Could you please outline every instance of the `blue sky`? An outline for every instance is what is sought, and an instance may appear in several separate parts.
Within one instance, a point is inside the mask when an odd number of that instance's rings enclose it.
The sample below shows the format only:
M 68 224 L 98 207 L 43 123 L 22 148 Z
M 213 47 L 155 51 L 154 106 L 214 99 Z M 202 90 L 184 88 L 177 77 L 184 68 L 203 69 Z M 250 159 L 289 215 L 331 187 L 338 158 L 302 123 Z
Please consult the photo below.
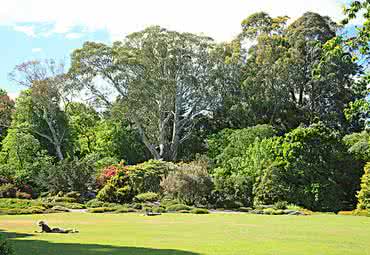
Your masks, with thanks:
M 288 15 L 293 19 L 300 16 L 307 11 L 315 11 L 339 20 L 343 17 L 341 11 L 343 5 L 347 0 L 256 0 L 155 0 L 124 0 L 62 0 L 2 0 L 0 11 L 0 88 L 6 89 L 13 97 L 22 89 L 8 79 L 8 74 L 16 65 L 28 60 L 50 58 L 64 61 L 68 66 L 70 53 L 75 49 L 81 47 L 85 41 L 98 41 L 107 43 L 124 38 L 129 33 L 140 30 L 149 25 L 160 25 L 171 29 L 196 33 L 204 33 L 220 41 L 229 40 L 239 32 L 241 20 L 252 13 L 263 10 L 274 16 L 281 15 Z
M 76 38 L 66 38 L 66 36 L 62 34 L 54 34 L 47 37 L 41 36 L 30 36 L 22 32 L 15 31 L 12 27 L 4 26 L 0 26 L 0 36 L 1 40 L 0 55 L 0 87 L 6 89 L 9 93 L 16 94 L 22 88 L 9 80 L 8 75 L 16 65 L 25 61 L 37 59 L 53 58 L 59 60 L 63 60 L 68 66 L 70 53 L 75 49 L 81 47 L 85 41 L 99 41 L 109 43 L 110 41 L 110 37 L 106 30 L 95 31 L 91 33 L 87 33 L 80 37 Z

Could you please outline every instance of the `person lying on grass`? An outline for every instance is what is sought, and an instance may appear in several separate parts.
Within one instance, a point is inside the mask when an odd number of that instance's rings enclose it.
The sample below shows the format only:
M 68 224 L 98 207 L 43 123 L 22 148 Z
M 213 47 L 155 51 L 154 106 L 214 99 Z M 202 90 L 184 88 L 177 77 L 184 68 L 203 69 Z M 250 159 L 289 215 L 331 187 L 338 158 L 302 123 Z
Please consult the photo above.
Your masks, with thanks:
M 47 224 L 46 222 L 42 221 L 38 221 L 37 224 L 40 228 L 41 226 L 41 231 L 34 231 L 37 233 L 78 233 L 78 231 L 74 229 L 70 229 L 54 228 L 50 228 Z

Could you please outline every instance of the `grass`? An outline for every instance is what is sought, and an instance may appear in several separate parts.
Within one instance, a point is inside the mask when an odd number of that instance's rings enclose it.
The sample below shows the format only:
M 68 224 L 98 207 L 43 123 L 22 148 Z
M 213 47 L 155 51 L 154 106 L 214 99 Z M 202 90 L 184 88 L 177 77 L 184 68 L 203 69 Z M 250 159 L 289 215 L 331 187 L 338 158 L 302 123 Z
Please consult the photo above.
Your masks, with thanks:
M 164 214 L 160 216 L 150 217 L 134 214 L 101 214 L 79 213 L 64 213 L 62 214 L 34 215 L 13 215 L 0 216 L 0 232 L 6 233 L 15 247 L 17 255 L 125 255 L 220 255 L 265 255 L 282 254 L 286 255 L 307 254 L 313 255 L 320 254 L 330 255 L 339 254 L 363 255 L 370 254 L 370 218 L 364 217 L 325 215 L 301 216 L 277 216 L 238 214 L 213 214 L 205 215 L 183 214 Z M 33 233 L 36 229 L 35 222 L 41 219 L 46 220 L 50 225 L 66 228 L 76 228 L 81 232 L 77 234 L 41 234 Z

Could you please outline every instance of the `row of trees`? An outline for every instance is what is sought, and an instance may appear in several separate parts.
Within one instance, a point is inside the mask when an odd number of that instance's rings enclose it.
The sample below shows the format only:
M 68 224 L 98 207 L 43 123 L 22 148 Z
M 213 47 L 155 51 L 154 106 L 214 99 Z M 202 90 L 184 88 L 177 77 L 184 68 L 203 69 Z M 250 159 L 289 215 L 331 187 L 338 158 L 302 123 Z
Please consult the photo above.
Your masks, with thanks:
M 211 164 L 210 170 L 219 199 L 239 201 L 244 204 L 272 203 L 283 199 L 318 210 L 334 210 L 355 205 L 363 165 L 368 159 L 359 152 L 353 153 L 358 145 L 357 137 L 362 136 L 362 145 L 369 143 L 363 130 L 368 106 L 366 100 L 368 78 L 365 74 L 366 62 L 359 60 L 369 56 L 368 43 L 369 29 L 366 21 L 357 38 L 342 37 L 343 26 L 335 23 L 328 17 L 309 12 L 288 25 L 289 17 L 272 17 L 265 13 L 256 13 L 243 20 L 240 34 L 230 42 L 219 44 L 208 37 L 172 31 L 159 27 L 153 27 L 128 35 L 125 40 L 108 45 L 102 43 L 88 42 L 72 53 L 70 69 L 66 70 L 62 64 L 52 60 L 26 62 L 15 67 L 9 78 L 26 88 L 17 99 L 15 106 L 4 91 L 0 91 L 0 116 L 1 134 L 0 175 L 41 188 L 40 179 L 52 167 L 74 160 L 90 161 L 96 170 L 123 160 L 131 165 L 151 159 L 169 161 L 192 161 L 200 154 L 208 154 Z M 356 0 L 346 12 L 350 20 L 362 9 L 368 8 L 368 1 L 359 4 Z

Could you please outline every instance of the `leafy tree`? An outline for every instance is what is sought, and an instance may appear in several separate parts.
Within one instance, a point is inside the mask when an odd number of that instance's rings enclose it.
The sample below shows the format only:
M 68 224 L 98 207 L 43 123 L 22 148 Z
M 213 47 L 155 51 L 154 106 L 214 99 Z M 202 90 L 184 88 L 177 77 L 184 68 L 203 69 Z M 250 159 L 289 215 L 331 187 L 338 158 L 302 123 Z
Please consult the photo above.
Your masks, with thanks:
M 144 144 L 141 142 L 140 135 L 137 130 L 132 125 L 122 120 L 111 119 L 109 118 L 107 119 L 103 119 L 98 122 L 94 128 L 95 141 L 92 147 L 92 152 L 103 157 L 111 157 L 124 160 L 129 164 L 133 164 L 140 163 L 150 158 L 150 154 Z
M 7 129 L 10 125 L 11 121 L 11 115 L 14 110 L 15 106 L 14 101 L 10 99 L 5 90 L 1 89 L 0 90 L 0 150 L 1 148 L 1 141 L 5 138 Z
M 359 178 L 361 175 L 361 163 L 357 162 L 348 153 L 338 133 L 320 124 L 316 124 L 306 128 L 300 127 L 287 134 L 282 141 L 280 147 L 275 151 L 276 155 L 276 159 L 274 164 L 267 168 L 263 178 L 255 186 L 259 193 L 256 199 L 255 203 L 268 203 L 280 201 L 287 201 L 293 203 L 302 205 L 309 209 L 318 210 L 329 211 L 352 208 L 355 203 L 355 194 L 359 184 Z M 270 191 L 278 196 L 271 196 L 271 194 L 261 194 L 261 190 Z M 263 201 L 257 201 L 263 197 L 269 200 Z
M 3 169 L 6 170 L 6 173 L 2 172 L 0 175 L 7 178 L 12 179 L 19 184 L 27 184 L 35 186 L 37 182 L 37 177 L 41 170 L 48 168 L 52 165 L 53 159 L 49 156 L 48 156 L 46 151 L 42 149 L 40 142 L 31 134 L 18 129 L 10 128 L 6 137 L 3 141 L 3 146 L 0 155 L 0 164 Z M 35 191 L 37 191 L 39 187 L 35 187 Z
M 59 160 L 64 160 L 63 147 L 67 139 L 67 121 L 64 113 L 61 108 L 61 104 L 65 103 L 65 90 L 68 84 L 68 78 L 64 73 L 62 64 L 58 64 L 52 60 L 47 60 L 43 61 L 34 61 L 26 62 L 16 66 L 14 70 L 10 75 L 11 79 L 15 81 L 19 84 L 29 88 L 28 92 L 24 93 L 24 98 L 28 94 L 29 98 L 20 99 L 27 105 L 28 109 L 24 109 L 26 116 L 22 115 L 22 113 L 18 113 L 14 122 L 22 126 L 13 127 L 18 128 L 26 129 L 33 133 L 39 137 L 46 140 L 52 147 L 55 154 Z
M 217 167 L 212 171 L 213 173 L 217 196 L 218 204 L 229 203 L 226 201 L 237 201 L 245 205 L 250 205 L 253 200 L 252 192 L 255 179 L 261 171 L 261 166 L 257 168 L 257 164 L 264 165 L 265 156 L 274 160 L 273 154 L 269 154 L 271 151 L 266 150 L 266 152 L 261 149 L 257 149 L 254 144 L 266 138 L 269 138 L 275 135 L 275 131 L 271 126 L 265 125 L 260 125 L 254 127 L 237 130 L 232 130 L 226 129 L 210 137 L 208 141 L 209 147 L 209 157 L 215 161 Z M 261 153 L 265 153 L 263 156 Z
M 344 13 L 346 14 L 347 18 L 343 20 L 343 24 L 348 24 L 352 20 L 359 17 L 364 19 L 364 23 L 360 26 L 356 27 L 357 32 L 356 36 L 350 38 L 346 41 L 346 45 L 352 50 L 358 50 L 359 55 L 360 55 L 366 59 L 369 59 L 370 54 L 370 47 L 369 43 L 370 39 L 370 28 L 369 24 L 370 16 L 370 2 L 367 0 L 362 1 L 351 1 L 350 5 L 344 8 Z M 341 40 L 344 38 L 338 38 Z
M 71 70 L 79 84 L 83 85 L 101 101 L 110 105 L 109 98 L 100 87 L 96 86 L 95 78 L 99 77 L 107 82 L 109 88 L 113 89 L 124 101 L 130 110 L 126 113 L 130 120 L 134 122 L 140 133 L 142 140 L 155 159 L 176 160 L 179 146 L 185 142 L 192 133 L 195 120 L 210 111 L 216 100 L 212 100 L 217 94 L 217 86 L 222 83 L 222 78 L 219 72 L 223 62 L 214 51 L 215 46 L 211 38 L 185 33 L 180 33 L 157 27 L 149 27 L 143 31 L 130 34 L 124 42 L 115 42 L 112 47 L 101 44 L 86 42 L 83 48 L 75 51 L 72 56 L 72 66 Z
M 368 131 L 363 131 L 359 133 L 354 133 L 347 135 L 343 138 L 344 143 L 348 146 L 348 151 L 352 154 L 358 159 L 364 161 L 362 162 L 366 162 L 370 160 L 370 154 L 369 143 L 370 139 Z
M 215 160 L 218 165 L 222 165 L 224 168 L 226 165 L 230 165 L 233 163 L 228 163 L 236 158 L 240 158 L 246 155 L 248 147 L 253 144 L 256 140 L 261 139 L 268 138 L 274 136 L 276 133 L 272 127 L 267 125 L 258 125 L 253 127 L 237 130 L 226 129 L 217 134 L 213 135 L 208 139 L 209 157 Z
M 289 130 L 296 127 L 301 123 L 310 124 L 321 120 L 334 127 L 343 128 L 346 122 L 343 112 L 345 106 L 353 99 L 353 87 L 354 81 L 352 77 L 358 70 L 357 66 L 345 51 L 330 59 L 321 69 L 317 68 L 324 54 L 322 48 L 325 43 L 336 35 L 338 27 L 330 18 L 314 13 L 308 12 L 288 26 L 286 26 L 287 17 L 272 18 L 266 14 L 254 14 L 243 21 L 241 39 L 253 39 L 256 43 L 250 48 L 244 70 L 244 79 L 241 89 L 242 111 L 249 122 L 257 124 L 269 123 L 283 130 Z
M 98 113 L 92 108 L 82 103 L 70 102 L 65 109 L 68 120 L 71 138 L 74 142 L 73 149 L 74 153 L 72 154 L 77 155 L 84 156 L 93 152 L 93 148 L 95 147 L 96 139 L 96 126 L 100 119 Z

